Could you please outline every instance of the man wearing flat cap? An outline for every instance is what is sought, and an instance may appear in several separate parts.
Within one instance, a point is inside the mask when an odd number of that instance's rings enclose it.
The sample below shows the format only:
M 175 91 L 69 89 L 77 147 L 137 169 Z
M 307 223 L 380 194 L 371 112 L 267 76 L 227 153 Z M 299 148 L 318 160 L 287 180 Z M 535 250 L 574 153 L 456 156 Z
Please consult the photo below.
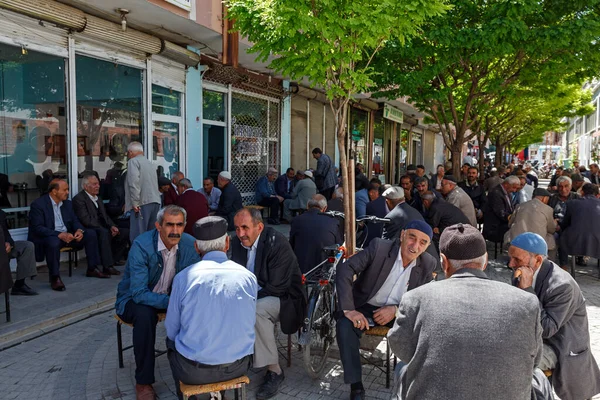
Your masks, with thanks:
M 563 400 L 577 400 L 591 398 L 600 392 L 600 371 L 590 349 L 590 338 L 585 300 L 578 285 L 571 275 L 547 258 L 547 244 L 539 234 L 526 232 L 512 239 L 509 251 L 510 261 L 509 266 L 515 271 L 513 284 L 527 292 L 535 294 L 539 300 L 543 343 L 543 352 L 539 367 L 544 370 L 553 369 L 552 380 L 555 392 Z
M 351 385 L 351 400 L 361 400 L 365 398 L 365 392 L 362 382 L 362 371 L 359 350 L 359 341 L 364 331 L 375 325 L 389 326 L 393 323 L 400 300 L 406 292 L 431 281 L 433 272 L 437 264 L 437 260 L 425 251 L 431 242 L 432 234 L 431 227 L 423 221 L 415 220 L 406 224 L 400 235 L 400 240 L 391 241 L 377 238 L 372 241 L 367 248 L 353 256 L 337 267 L 336 285 L 338 294 L 340 312 L 337 316 L 337 341 L 344 372 L 344 382 Z
M 509 220 L 509 230 L 505 235 L 504 243 L 509 244 L 512 239 L 525 232 L 537 233 L 544 238 L 548 246 L 548 252 L 554 254 L 556 251 L 556 244 L 554 236 L 556 230 L 557 224 L 554 218 L 554 210 L 547 205 L 551 195 L 546 189 L 540 188 L 534 190 L 533 195 L 533 200 L 518 204 Z M 551 260 L 554 257 L 550 255 Z
M 477 218 L 474 204 L 471 198 L 462 188 L 458 186 L 456 178 L 452 175 L 445 175 L 442 181 L 442 185 L 440 191 L 447 202 L 455 206 L 462 211 L 462 212 L 468 219 L 471 225 L 475 227 L 477 226 Z
M 215 216 L 207 216 L 195 222 L 193 228 L 196 251 L 202 256 L 202 260 L 188 267 L 174 278 L 165 322 L 168 356 L 179 399 L 183 399 L 178 382 L 191 385 L 206 384 L 230 380 L 245 375 L 251 366 L 255 339 L 256 303 L 258 287 L 255 275 L 244 267 L 228 259 L 226 253 L 229 248 L 230 240 L 227 234 L 227 221 L 223 218 Z
M 551 399 L 551 389 L 542 371 L 535 368 L 541 357 L 542 344 L 539 306 L 535 296 L 515 289 L 506 284 L 488 279 L 484 271 L 487 265 L 486 243 L 480 232 L 469 224 L 458 224 L 446 228 L 440 237 L 440 250 L 443 269 L 447 279 L 423 286 L 407 293 L 402 297 L 394 325 L 388 333 L 388 345 L 401 362 L 397 371 L 392 399 L 443 399 L 447 398 L 466 399 Z
M 228 223 L 228 230 L 230 231 L 234 230 L 234 225 L 233 220 L 235 213 L 243 207 L 242 197 L 236 186 L 231 181 L 233 176 L 227 171 L 222 171 L 218 176 L 218 185 L 221 190 L 221 195 L 219 199 L 219 204 L 215 214 L 226 219 Z

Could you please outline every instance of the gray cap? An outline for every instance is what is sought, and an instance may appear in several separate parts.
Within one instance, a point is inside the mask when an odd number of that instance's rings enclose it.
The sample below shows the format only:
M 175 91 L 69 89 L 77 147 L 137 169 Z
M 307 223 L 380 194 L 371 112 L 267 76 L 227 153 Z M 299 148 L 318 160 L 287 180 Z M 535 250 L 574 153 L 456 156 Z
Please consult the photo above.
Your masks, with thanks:
M 382 195 L 385 198 L 392 200 L 400 199 L 404 199 L 404 189 L 400 187 L 396 186 L 392 186 L 384 191 Z
M 278 174 L 278 170 L 272 167 L 270 167 L 267 172 L 267 175 Z
M 232 179 L 231 173 L 230 173 L 227 171 L 223 171 L 221 172 L 220 172 L 219 176 L 225 179 L 230 180 Z

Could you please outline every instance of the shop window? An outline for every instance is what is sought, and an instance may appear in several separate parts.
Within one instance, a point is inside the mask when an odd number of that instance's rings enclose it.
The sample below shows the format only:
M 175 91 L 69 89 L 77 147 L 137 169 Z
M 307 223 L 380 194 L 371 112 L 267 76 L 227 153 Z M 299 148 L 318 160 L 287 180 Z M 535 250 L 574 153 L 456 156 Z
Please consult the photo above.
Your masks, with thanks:
M 180 162 L 180 134 L 183 123 L 181 106 L 182 100 L 182 93 L 156 85 L 152 85 L 152 107 L 153 113 L 152 117 L 153 121 L 152 148 L 153 148 L 152 161 L 157 167 L 157 174 L 160 176 L 172 177 L 173 173 L 182 169 Z
M 353 148 L 355 151 L 356 163 L 365 164 L 367 156 L 366 138 L 368 137 L 369 113 L 365 111 L 356 108 L 352 108 L 350 112 L 350 136 Z M 368 169 L 364 171 L 368 173 Z
M 124 203 L 124 171 L 127 162 L 126 151 L 128 144 L 133 141 L 143 142 L 143 90 L 142 71 L 135 68 L 78 55 L 76 61 L 77 147 L 78 172 L 80 179 L 83 172 L 92 171 L 98 175 L 101 183 L 101 197 L 110 201 L 108 210 L 113 216 L 120 215 L 120 208 Z M 81 188 L 71 188 L 74 193 L 78 192 Z
M 65 91 L 65 60 L 58 57 L 6 45 L 0 43 L 0 206 L 7 211 L 10 228 L 27 227 L 26 211 L 10 208 L 27 207 L 34 200 L 46 192 L 51 178 L 68 178 L 68 150 Z
M 225 98 L 226 94 L 224 93 L 208 90 L 203 90 L 203 119 L 207 120 L 224 122 L 226 115 Z
M 204 176 L 212 178 L 216 183 L 219 172 L 227 169 L 227 161 L 228 151 L 226 122 L 227 109 L 226 102 L 227 94 L 206 89 L 203 89 L 203 168 Z

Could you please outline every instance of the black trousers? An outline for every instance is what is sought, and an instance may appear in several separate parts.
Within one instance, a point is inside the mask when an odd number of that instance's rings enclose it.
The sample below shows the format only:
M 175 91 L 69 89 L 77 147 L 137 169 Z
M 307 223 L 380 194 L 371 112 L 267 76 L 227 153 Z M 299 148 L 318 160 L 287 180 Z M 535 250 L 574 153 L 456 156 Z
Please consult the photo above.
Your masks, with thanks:
M 120 234 L 113 237 L 110 230 L 106 228 L 101 227 L 97 228 L 87 228 L 87 232 L 91 230 L 95 231 L 98 239 L 99 252 L 103 267 L 106 268 L 113 266 L 115 262 L 122 258 L 126 249 L 129 238 L 129 229 L 120 229 Z
M 208 365 L 196 362 L 188 359 L 183 356 L 176 350 L 174 342 L 167 338 L 167 354 L 175 383 L 179 399 L 183 398 L 182 394 L 180 390 L 179 382 L 192 385 L 198 385 L 214 383 L 234 379 L 246 374 L 252 365 L 252 355 L 245 356 L 241 359 L 229 364 L 217 365 Z
M 347 384 L 357 383 L 362 381 L 362 368 L 360 354 L 360 340 L 364 331 L 355 327 L 352 321 L 345 317 L 343 312 L 339 312 L 337 316 L 336 333 L 337 331 L 337 340 L 344 372 L 344 382 Z M 369 304 L 365 304 L 356 310 L 360 312 L 367 318 L 372 318 L 374 311 L 380 308 Z M 388 327 L 393 327 L 394 319 L 387 324 Z
M 328 202 L 331 198 L 335 189 L 335 186 L 330 188 L 321 190 L 320 193 L 321 194 L 325 197 Z
M 274 219 L 278 219 L 279 217 L 279 212 L 281 205 L 278 198 L 276 197 L 269 197 L 261 200 L 258 204 L 259 205 L 265 207 L 269 207 L 270 211 L 269 212 L 269 217 Z
M 67 246 L 79 250 L 85 247 L 86 256 L 87 258 L 88 270 L 94 270 L 101 262 L 98 250 L 98 241 L 95 231 L 86 231 L 84 234 L 82 239 L 78 242 L 74 240 L 69 243 L 64 242 L 56 236 L 50 236 L 45 238 L 43 244 L 43 249 L 49 273 L 51 279 L 60 276 L 60 249 Z
M 155 361 L 155 354 L 156 326 L 158 322 L 158 313 L 165 310 L 160 310 L 146 305 L 138 304 L 131 300 L 125 306 L 124 314 L 118 316 L 124 321 L 133 325 L 133 345 L 136 367 L 135 375 L 137 384 L 153 384 L 155 381 L 154 373 Z

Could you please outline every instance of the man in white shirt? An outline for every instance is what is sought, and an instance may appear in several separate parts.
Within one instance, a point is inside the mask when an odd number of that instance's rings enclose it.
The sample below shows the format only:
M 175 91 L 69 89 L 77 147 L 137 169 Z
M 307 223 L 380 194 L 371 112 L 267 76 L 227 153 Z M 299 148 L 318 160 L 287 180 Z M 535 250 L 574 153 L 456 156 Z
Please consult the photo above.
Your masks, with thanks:
M 392 326 L 400 301 L 404 293 L 432 280 L 432 274 L 437 264 L 437 260 L 425 251 L 431 242 L 433 234 L 431 227 L 424 221 L 414 220 L 406 224 L 400 235 L 400 242 L 375 238 L 364 251 L 359 252 L 337 267 L 336 283 L 341 311 L 338 316 L 337 327 L 337 340 L 344 372 L 344 382 L 351 385 L 351 400 L 361 400 L 365 398 L 365 392 L 362 382 L 361 361 L 359 351 L 359 342 L 364 330 L 376 325 Z M 359 276 L 355 281 L 354 275 Z

